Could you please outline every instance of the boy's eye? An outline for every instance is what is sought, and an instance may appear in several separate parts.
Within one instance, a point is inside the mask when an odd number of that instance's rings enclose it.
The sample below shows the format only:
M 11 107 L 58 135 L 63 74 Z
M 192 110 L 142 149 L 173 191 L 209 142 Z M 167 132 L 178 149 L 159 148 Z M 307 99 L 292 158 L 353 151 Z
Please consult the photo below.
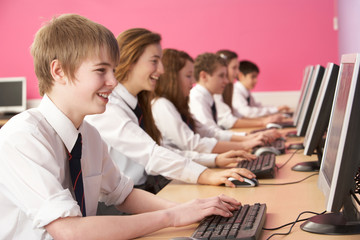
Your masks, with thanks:
M 105 68 L 100 68 L 95 71 L 97 71 L 102 73 L 106 71 Z

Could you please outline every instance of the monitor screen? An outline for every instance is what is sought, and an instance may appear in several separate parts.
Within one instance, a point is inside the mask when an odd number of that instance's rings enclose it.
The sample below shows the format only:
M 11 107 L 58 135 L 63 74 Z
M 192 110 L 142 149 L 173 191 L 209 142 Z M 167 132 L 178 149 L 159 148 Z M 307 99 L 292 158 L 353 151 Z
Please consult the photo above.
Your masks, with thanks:
M 0 78 L 0 112 L 1 114 L 12 113 L 18 113 L 22 111 L 26 110 L 26 79 L 23 77 L 16 77 L 12 78 Z
M 302 87 L 301 87 L 299 100 L 293 116 L 293 121 L 295 126 L 297 125 L 299 116 L 302 110 L 303 103 L 308 89 L 310 80 L 312 76 L 314 70 L 314 66 L 310 66 L 306 67 L 302 84 Z
M 297 135 L 300 136 L 304 136 L 306 132 L 310 118 L 311 116 L 315 101 L 317 97 L 318 91 L 322 81 L 325 69 L 320 65 L 316 65 L 308 86 L 307 92 L 304 98 L 303 103 L 302 109 L 299 115 L 298 121 L 296 126 L 297 128 Z
M 360 142 L 360 95 L 359 66 L 360 54 L 348 54 L 342 56 L 335 94 L 329 124 L 320 171 L 318 183 L 320 190 L 324 193 L 326 202 L 326 210 L 331 213 L 316 216 L 311 218 L 300 226 L 303 230 L 316 233 L 327 234 L 360 234 L 360 227 L 359 210 L 360 202 L 354 191 L 358 183 L 355 182 L 354 178 L 360 165 L 360 149 L 358 145 Z

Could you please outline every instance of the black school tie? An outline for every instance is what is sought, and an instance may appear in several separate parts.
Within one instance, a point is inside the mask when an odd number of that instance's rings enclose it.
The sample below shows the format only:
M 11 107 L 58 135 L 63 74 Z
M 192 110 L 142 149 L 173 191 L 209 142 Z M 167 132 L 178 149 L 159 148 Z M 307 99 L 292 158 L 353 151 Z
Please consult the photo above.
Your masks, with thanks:
M 191 124 L 190 123 L 188 118 L 183 114 L 181 114 L 182 121 L 186 123 L 191 130 L 194 131 L 194 126 Z
M 215 101 L 211 107 L 213 118 L 216 123 L 217 123 L 217 112 L 215 104 Z
M 82 138 L 80 133 L 79 132 L 77 140 L 72 150 L 69 154 L 69 160 L 70 172 L 74 191 L 76 199 L 80 207 L 82 213 L 85 218 L 86 214 L 85 201 L 83 183 L 81 164 L 82 146 Z
M 247 99 L 248 106 L 250 106 L 250 96 L 248 96 Z
M 138 103 L 135 109 L 133 109 L 133 111 L 138 119 L 139 126 L 144 130 L 145 130 L 145 128 L 143 118 L 143 113 L 141 108 L 139 104 Z

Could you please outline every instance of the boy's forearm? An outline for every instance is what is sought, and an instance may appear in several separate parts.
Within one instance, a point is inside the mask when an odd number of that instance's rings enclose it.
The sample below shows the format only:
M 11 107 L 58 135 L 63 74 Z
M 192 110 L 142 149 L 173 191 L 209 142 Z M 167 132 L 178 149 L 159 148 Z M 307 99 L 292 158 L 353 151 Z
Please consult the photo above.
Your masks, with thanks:
M 54 239 L 64 239 L 68 240 L 77 239 L 131 239 L 142 236 L 172 225 L 171 217 L 168 211 L 162 210 L 163 211 L 151 212 L 137 215 L 125 216 L 102 216 L 80 217 L 70 217 L 57 219 L 45 227 L 46 229 Z
M 134 188 L 132 191 L 122 204 L 116 206 L 118 210 L 129 213 L 135 214 L 147 212 L 160 210 L 172 207 L 178 204 L 161 198 L 149 192 L 147 192 L 143 190 Z

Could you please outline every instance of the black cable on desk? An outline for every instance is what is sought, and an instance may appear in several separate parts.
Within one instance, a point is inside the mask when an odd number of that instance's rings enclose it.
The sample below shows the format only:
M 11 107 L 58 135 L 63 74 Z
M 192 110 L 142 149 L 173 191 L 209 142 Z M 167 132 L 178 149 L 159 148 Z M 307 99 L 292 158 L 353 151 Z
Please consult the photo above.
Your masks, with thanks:
M 295 150 L 286 162 L 282 165 L 276 168 L 278 169 L 278 170 L 285 166 L 293 157 L 299 150 L 298 148 L 297 150 Z
M 289 230 L 288 232 L 284 233 L 275 233 L 269 236 L 266 240 L 270 239 L 271 238 L 276 235 L 286 235 L 290 234 L 290 233 L 292 229 L 295 225 L 298 222 L 305 221 L 309 219 L 310 218 L 302 219 L 299 220 L 299 219 L 302 214 L 308 213 L 316 215 L 321 215 L 327 212 L 325 211 L 321 213 L 317 213 L 309 211 L 305 211 L 301 213 L 300 213 L 294 222 L 291 222 L 283 225 L 279 227 L 273 228 L 263 228 L 263 230 L 277 230 L 281 228 L 285 227 L 289 225 L 292 225 Z
M 287 185 L 299 183 L 307 179 L 316 175 L 319 175 L 319 173 L 315 173 L 313 174 L 312 174 L 300 180 L 291 182 L 283 183 L 259 183 L 259 185 Z

